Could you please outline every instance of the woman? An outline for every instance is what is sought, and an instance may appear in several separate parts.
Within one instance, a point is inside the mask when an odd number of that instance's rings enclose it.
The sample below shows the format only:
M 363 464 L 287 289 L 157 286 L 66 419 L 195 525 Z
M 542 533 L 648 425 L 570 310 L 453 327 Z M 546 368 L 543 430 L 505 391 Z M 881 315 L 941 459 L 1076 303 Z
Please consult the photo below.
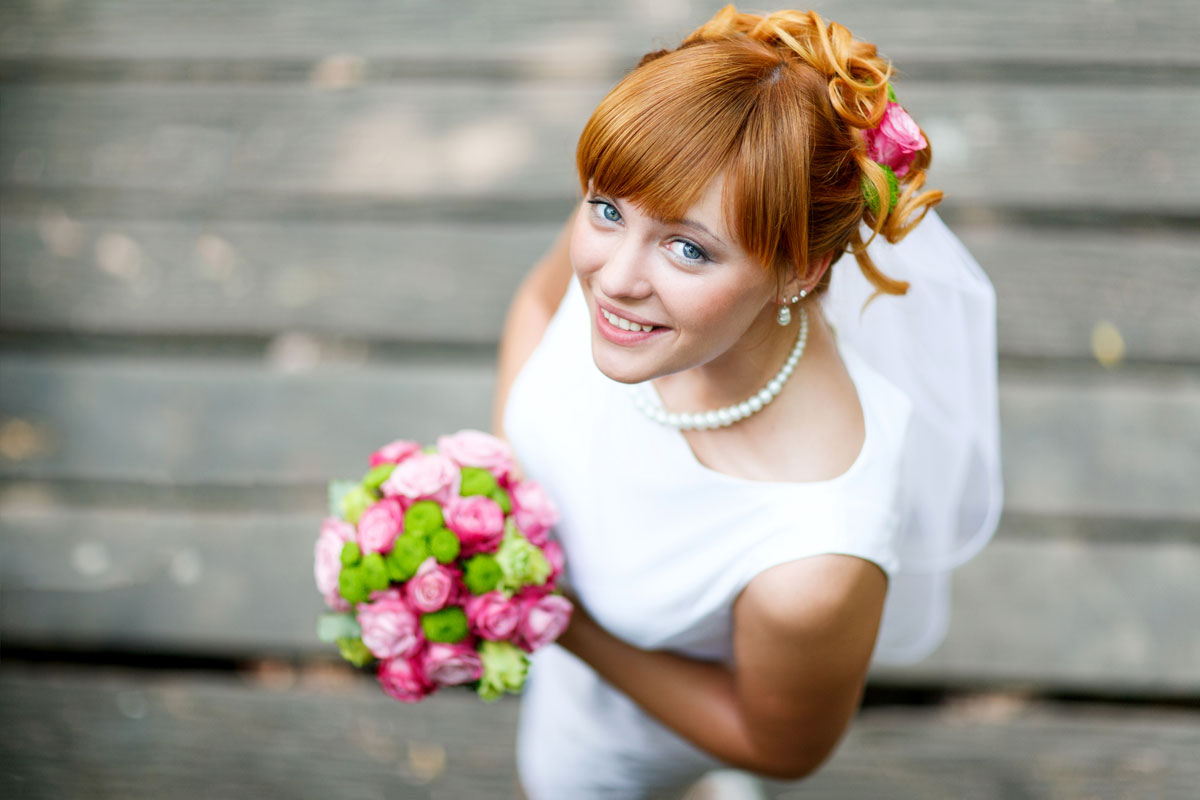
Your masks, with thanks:
M 916 228 L 941 193 L 920 191 L 931 152 L 921 132 L 889 98 L 890 66 L 869 46 L 810 12 L 745 15 L 728 6 L 673 51 L 652 53 L 602 101 L 580 137 L 577 159 L 584 199 L 560 240 L 517 292 L 502 339 L 496 418 L 529 475 L 546 485 L 563 510 L 559 531 L 579 611 L 560 643 L 537 654 L 523 703 L 517 758 L 523 787 L 531 798 L 645 797 L 671 791 L 724 764 L 784 779 L 808 775 L 830 755 L 858 707 L 869 663 L 919 655 L 939 639 L 946 570 L 981 545 L 993 530 L 999 501 L 995 438 L 995 355 L 989 284 L 935 216 L 924 222 L 931 232 L 904 254 L 895 244 Z M 913 274 L 909 283 L 883 273 L 877 258 Z

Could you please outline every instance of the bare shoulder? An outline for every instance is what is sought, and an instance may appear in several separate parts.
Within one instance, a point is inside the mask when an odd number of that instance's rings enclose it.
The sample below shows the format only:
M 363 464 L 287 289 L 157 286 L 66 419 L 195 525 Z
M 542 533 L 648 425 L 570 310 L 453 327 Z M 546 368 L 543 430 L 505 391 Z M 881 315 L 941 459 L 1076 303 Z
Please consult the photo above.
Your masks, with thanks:
M 828 554 L 799 559 L 773 567 L 756 576 L 734 602 L 735 689 L 740 709 L 758 749 L 787 766 L 788 777 L 801 777 L 823 762 L 834 749 L 857 709 L 882 615 L 887 583 L 883 571 L 871 562 L 853 556 Z M 806 731 L 801 743 L 795 731 Z

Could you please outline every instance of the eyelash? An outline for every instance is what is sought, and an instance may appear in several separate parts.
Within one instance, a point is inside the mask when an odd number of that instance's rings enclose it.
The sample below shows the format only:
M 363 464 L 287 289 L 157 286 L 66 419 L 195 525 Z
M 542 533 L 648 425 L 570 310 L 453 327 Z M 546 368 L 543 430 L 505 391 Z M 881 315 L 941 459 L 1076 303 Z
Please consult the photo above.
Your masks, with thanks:
M 621 222 L 620 211 L 610 202 L 600 199 L 593 199 L 585 201 L 595 209 L 594 215 L 604 222 L 611 223 Z M 690 258 L 680 253 L 671 252 L 681 260 L 690 265 L 704 264 L 710 261 L 709 257 L 703 248 L 697 244 L 685 239 L 675 239 L 670 243 L 693 247 L 700 255 L 695 258 Z M 604 216 L 605 208 L 612 208 L 618 215 L 618 219 L 612 220 Z

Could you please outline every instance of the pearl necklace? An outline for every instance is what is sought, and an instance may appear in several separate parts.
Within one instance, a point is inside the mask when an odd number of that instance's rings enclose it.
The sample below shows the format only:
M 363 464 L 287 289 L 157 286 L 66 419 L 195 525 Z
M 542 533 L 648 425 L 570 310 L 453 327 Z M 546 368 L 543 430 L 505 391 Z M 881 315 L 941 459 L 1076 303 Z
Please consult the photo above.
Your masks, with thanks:
M 781 391 L 803 353 L 805 349 L 808 331 L 808 316 L 802 305 L 799 310 L 799 333 L 795 344 L 788 358 L 778 373 L 759 391 L 745 401 L 721 408 L 704 412 L 684 413 L 668 412 L 656 398 L 652 399 L 648 384 L 633 397 L 638 408 L 652 420 L 660 424 L 680 430 L 701 430 L 725 427 L 755 414 L 770 404 Z

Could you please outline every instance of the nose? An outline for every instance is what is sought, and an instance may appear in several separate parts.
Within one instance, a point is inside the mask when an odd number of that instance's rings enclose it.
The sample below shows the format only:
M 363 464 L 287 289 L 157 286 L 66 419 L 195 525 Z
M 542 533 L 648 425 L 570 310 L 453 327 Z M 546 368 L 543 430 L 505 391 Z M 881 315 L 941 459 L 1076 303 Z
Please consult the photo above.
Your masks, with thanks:
M 626 235 L 620 244 L 610 252 L 599 272 L 596 282 L 602 293 L 607 297 L 614 299 L 644 299 L 652 294 L 652 286 L 648 273 L 649 259 L 640 242 L 634 236 Z

